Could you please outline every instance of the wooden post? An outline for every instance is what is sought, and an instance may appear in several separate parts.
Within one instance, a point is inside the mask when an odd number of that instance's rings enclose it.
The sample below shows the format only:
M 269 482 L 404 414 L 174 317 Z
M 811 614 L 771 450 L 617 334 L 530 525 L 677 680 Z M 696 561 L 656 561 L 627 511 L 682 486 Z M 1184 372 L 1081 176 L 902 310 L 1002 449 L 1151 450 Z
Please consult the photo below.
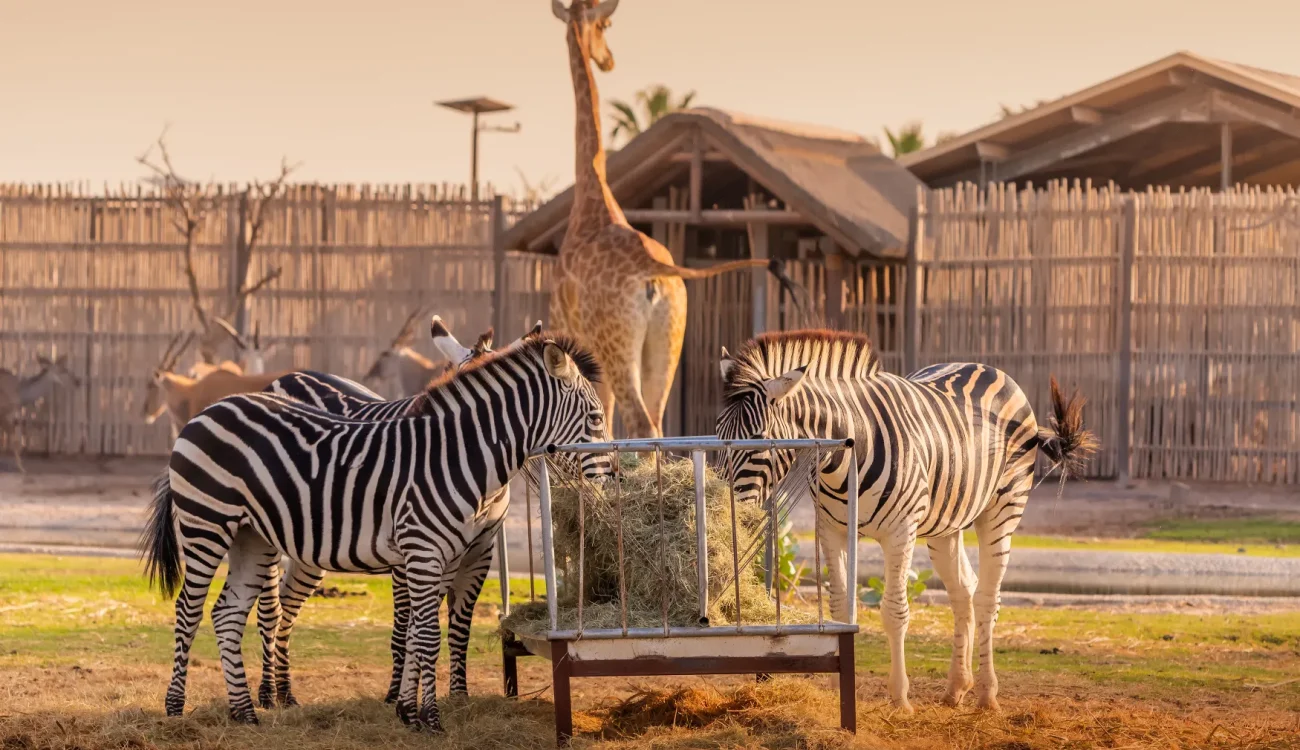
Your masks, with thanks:
M 756 336 L 766 331 L 768 314 L 768 279 L 769 273 L 766 267 L 753 268 L 751 274 L 752 318 L 753 335 Z M 749 225 L 748 235 L 751 240 L 751 258 L 765 260 L 769 258 L 769 227 L 765 225 Z
M 920 332 L 919 317 L 919 298 L 920 270 L 919 255 L 924 245 L 924 226 L 922 205 L 918 195 L 918 204 L 912 208 L 909 223 L 910 228 L 906 258 L 903 322 L 904 330 L 903 375 L 917 371 L 919 365 Z
M 567 748 L 573 732 L 571 694 L 570 683 L 571 661 L 568 654 L 568 641 L 556 640 L 551 642 L 552 655 L 553 691 L 557 746 Z M 554 595 L 548 590 L 548 598 Z
M 1133 349 L 1132 332 L 1133 288 L 1132 277 L 1138 239 L 1138 208 L 1136 195 L 1130 195 L 1125 202 L 1118 273 L 1117 296 L 1119 319 L 1117 377 L 1117 409 L 1119 433 L 1117 443 L 1117 472 L 1119 480 L 1124 481 L 1130 477 L 1132 418 L 1131 412 L 1132 362 Z
M 702 204 L 703 156 L 703 147 L 701 135 L 697 129 L 693 137 L 693 149 L 691 155 L 689 178 L 689 209 L 693 221 L 698 221 L 701 217 Z
M 1222 192 L 1227 192 L 1232 188 L 1233 184 L 1232 168 L 1233 164 L 1233 137 L 1230 123 L 1221 123 L 1220 128 L 1220 143 L 1221 175 L 1220 188 Z
M 841 728 L 856 735 L 856 680 L 854 658 L 854 637 L 852 633 L 841 633 L 838 638 L 838 668 Z M 849 606 L 856 607 L 858 603 L 854 599 Z
M 490 212 L 490 241 L 493 254 L 494 278 L 492 322 L 498 337 L 508 337 L 508 320 L 506 314 L 506 302 L 508 295 L 508 278 L 506 264 L 506 250 L 504 241 L 505 223 L 503 198 L 500 194 L 492 197 Z

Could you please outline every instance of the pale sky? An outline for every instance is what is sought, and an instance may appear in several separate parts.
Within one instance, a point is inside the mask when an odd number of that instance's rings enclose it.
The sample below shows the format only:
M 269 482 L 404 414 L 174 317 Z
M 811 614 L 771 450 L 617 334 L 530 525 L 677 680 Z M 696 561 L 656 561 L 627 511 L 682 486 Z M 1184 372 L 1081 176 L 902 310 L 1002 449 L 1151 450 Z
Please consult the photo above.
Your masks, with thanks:
M 177 168 L 190 179 L 240 180 L 273 174 L 282 155 L 304 164 L 297 177 L 308 181 L 463 182 L 468 180 L 469 117 L 434 107 L 433 100 L 485 95 L 513 103 L 518 111 L 493 117 L 500 124 L 523 123 L 521 134 L 484 134 L 480 162 L 482 176 L 506 187 L 519 185 L 516 166 L 534 181 L 551 176 L 560 188 L 572 181 L 573 105 L 562 24 L 551 15 L 549 0 L 56 0 L 0 0 L 0 181 L 132 180 L 143 173 L 133 161 L 167 123 Z M 1000 103 L 1019 105 L 1058 97 L 1179 50 L 1300 74 L 1300 3 L 1293 0 L 1090 0 L 941 0 L 879 3 L 866 0 L 623 0 L 607 36 L 617 62 L 614 72 L 597 76 L 605 104 L 655 82 L 697 91 L 697 104 L 879 135 L 882 127 L 921 118 L 930 137 L 942 130 L 965 131 L 993 119 Z

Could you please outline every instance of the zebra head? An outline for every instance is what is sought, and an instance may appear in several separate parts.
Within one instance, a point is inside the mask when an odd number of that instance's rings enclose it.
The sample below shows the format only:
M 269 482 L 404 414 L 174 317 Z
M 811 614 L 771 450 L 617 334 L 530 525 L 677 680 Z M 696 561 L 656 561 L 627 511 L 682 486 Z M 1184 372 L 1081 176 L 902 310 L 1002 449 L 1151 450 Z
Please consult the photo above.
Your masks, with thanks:
M 599 368 L 593 356 L 568 339 L 555 339 L 528 335 L 524 337 L 525 345 L 540 346 L 545 372 L 548 378 L 548 392 L 539 405 L 545 413 L 538 416 L 545 425 L 545 444 L 562 445 L 602 442 L 608 439 L 603 405 L 592 382 L 599 379 Z M 600 480 L 613 475 L 613 464 L 609 452 L 574 453 L 565 451 L 554 458 L 561 466 L 575 475 L 579 470 L 586 479 Z
M 716 436 L 723 440 L 793 439 L 800 436 L 791 418 L 788 399 L 803 383 L 807 366 L 800 366 L 774 378 L 764 378 L 753 372 L 735 373 L 736 363 L 723 347 L 721 366 L 724 382 L 724 404 L 716 422 Z M 795 460 L 795 450 L 760 450 L 732 449 L 727 452 L 725 471 L 737 501 L 759 503 L 766 499 L 772 487 L 783 478 Z

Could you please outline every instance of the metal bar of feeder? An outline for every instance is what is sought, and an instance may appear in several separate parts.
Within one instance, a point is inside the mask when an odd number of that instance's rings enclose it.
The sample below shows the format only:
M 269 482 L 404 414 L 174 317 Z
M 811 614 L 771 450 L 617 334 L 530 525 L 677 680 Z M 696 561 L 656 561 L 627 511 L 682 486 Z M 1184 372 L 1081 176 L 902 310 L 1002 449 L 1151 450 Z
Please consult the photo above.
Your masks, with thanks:
M 510 616 L 510 578 L 508 552 L 505 534 L 505 525 L 503 520 L 496 533 L 496 543 L 498 563 L 498 574 L 501 593 L 501 611 L 502 617 Z M 505 492 L 509 493 L 509 485 L 507 484 Z
M 558 595 L 554 555 L 552 510 L 551 506 L 549 466 L 543 457 L 539 470 L 539 504 L 541 516 L 541 525 L 546 596 L 550 627 L 553 631 L 558 629 Z
M 561 452 L 611 452 L 617 450 L 632 452 L 650 452 L 659 450 L 682 451 L 703 450 L 710 451 L 726 449 L 773 449 L 842 448 L 847 444 L 845 440 L 820 439 L 760 440 L 722 440 L 715 438 L 675 438 L 626 440 L 597 443 L 579 443 L 560 445 L 549 445 L 536 451 L 533 455 Z
M 858 556 L 859 479 L 856 453 L 853 448 L 849 448 L 849 464 L 847 510 L 848 558 L 846 566 L 849 608 L 848 624 L 857 624 Z
M 715 626 L 705 628 L 693 627 L 671 627 L 666 637 L 714 637 L 744 635 L 751 636 L 778 636 L 852 633 L 858 632 L 858 626 L 834 622 L 828 622 L 821 626 L 809 624 L 784 625 L 779 628 L 773 625 Z M 619 628 L 592 628 L 581 632 L 571 629 L 550 631 L 545 636 L 550 640 L 586 640 L 593 639 L 606 640 L 628 638 L 660 639 L 664 637 L 664 630 L 656 627 L 629 628 L 626 634 Z
M 817 502 L 817 482 L 821 459 L 820 449 L 817 449 L 816 458 L 810 476 L 810 497 L 814 507 L 814 566 L 816 573 L 817 611 L 818 628 L 824 627 L 824 612 L 821 567 L 820 523 L 819 506 Z
M 737 528 L 736 507 L 733 484 L 728 483 L 731 521 L 731 545 L 733 568 L 733 576 L 735 599 L 735 622 L 738 627 L 742 624 L 739 572 L 738 532 Z
M 669 581 L 668 571 L 664 559 L 666 543 L 665 526 L 665 502 L 663 494 L 662 472 L 663 458 L 661 451 L 658 447 L 655 451 L 656 471 L 656 490 L 658 499 L 659 519 L 659 562 L 660 574 L 663 578 L 661 585 L 661 608 L 663 631 L 666 638 L 670 628 L 668 617 L 669 605 L 668 601 Z
M 699 616 L 701 624 L 707 623 L 709 607 L 708 584 L 708 559 L 705 468 L 704 452 L 696 449 L 691 455 L 694 471 L 695 503 L 695 520 L 697 536 L 697 578 L 699 602 Z
M 627 595 L 625 568 L 622 486 L 620 480 L 615 485 L 617 520 L 617 539 L 619 596 L 621 625 L 622 632 L 626 635 L 628 631 Z M 615 474 L 621 477 L 621 451 L 615 451 Z
M 774 592 L 776 625 L 780 627 L 782 623 L 782 613 L 780 572 L 777 568 L 779 564 L 777 553 L 777 537 L 779 533 L 778 508 L 773 496 L 769 499 L 770 511 L 770 526 L 771 532 L 768 547 L 769 552 L 768 561 L 768 575 Z
M 577 603 L 577 627 L 580 633 L 583 629 L 585 588 L 585 508 L 586 480 L 581 475 L 578 480 L 577 494 L 579 542 L 578 547 L 578 580 Z
M 525 519 L 529 577 L 530 602 L 535 602 L 536 598 L 533 541 L 531 506 L 532 486 L 531 482 L 525 480 L 526 500 Z

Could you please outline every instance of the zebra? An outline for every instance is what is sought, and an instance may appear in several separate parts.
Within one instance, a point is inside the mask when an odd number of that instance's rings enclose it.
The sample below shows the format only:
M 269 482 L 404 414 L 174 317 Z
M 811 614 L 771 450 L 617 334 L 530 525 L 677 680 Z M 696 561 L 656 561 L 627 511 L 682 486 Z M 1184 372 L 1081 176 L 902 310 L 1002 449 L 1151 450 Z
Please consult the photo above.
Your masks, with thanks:
M 1007 373 L 983 364 L 950 363 L 926 367 L 904 378 L 882 371 L 878 356 L 865 336 L 820 330 L 766 334 L 744 344 L 733 357 L 722 349 L 723 401 L 715 427 L 719 439 L 853 438 L 859 469 L 859 531 L 879 541 L 885 554 L 885 592 L 880 610 L 890 649 L 889 697 L 896 707 L 911 713 L 903 646 L 910 613 L 905 588 L 917 537 L 924 538 L 955 612 L 955 638 L 945 703 L 956 706 L 975 684 L 971 669 L 972 619 L 978 632 L 979 657 L 978 705 L 997 711 L 997 681 L 993 665 L 993 631 L 1013 533 L 1023 515 L 1039 452 L 1069 475 L 1077 475 L 1086 456 L 1097 448 L 1097 440 L 1082 424 L 1083 398 L 1077 394 L 1067 401 L 1052 377 L 1051 392 L 1054 414 L 1051 429 L 1040 429 L 1026 395 Z M 832 615 L 846 622 L 850 606 L 845 578 L 848 456 L 841 452 L 827 455 L 817 470 L 816 521 L 829 576 Z M 791 468 L 793 451 L 734 451 L 728 455 L 725 471 L 738 501 L 757 502 Z M 963 531 L 973 526 L 978 535 L 980 564 L 978 581 L 962 544 Z
M 341 417 L 272 393 L 231 395 L 205 409 L 180 431 L 166 473 L 157 480 L 143 544 L 147 576 L 167 597 L 177 592 L 174 667 L 164 706 L 171 717 L 183 713 L 189 655 L 210 583 L 220 562 L 229 554 L 229 574 L 212 612 L 233 721 L 258 722 L 246 679 L 240 646 L 248 614 L 282 555 L 318 569 L 355 572 L 405 566 L 412 619 L 396 712 L 401 721 L 438 732 L 441 727 L 436 701 L 435 671 L 441 636 L 437 615 L 447 574 L 454 575 L 470 541 L 465 534 L 484 511 L 483 500 L 503 487 L 531 454 L 550 444 L 588 443 L 606 438 L 606 419 L 594 385 L 601 371 L 594 357 L 571 337 L 543 335 L 490 355 L 432 382 L 408 416 L 379 422 Z M 561 456 L 590 480 L 603 480 L 614 472 L 608 452 L 593 451 Z
M 282 581 L 261 594 L 258 607 L 259 633 L 262 641 L 263 671 L 257 701 L 262 708 L 299 705 L 292 692 L 288 646 L 300 608 L 322 582 L 326 571 L 287 560 L 281 565 Z M 489 509 L 462 560 L 460 571 L 465 580 L 449 581 L 448 638 L 451 666 L 450 693 L 467 693 L 467 652 L 474 607 L 490 566 L 493 538 L 503 521 L 506 505 L 506 487 L 485 499 L 484 507 Z M 362 385 L 348 379 L 312 371 L 298 371 L 272 382 L 264 391 L 288 397 L 341 416 L 375 421 L 402 417 L 423 395 L 388 402 Z M 394 622 L 390 647 L 393 659 L 393 670 L 384 702 L 395 703 L 399 691 L 410 611 L 404 569 L 400 566 L 371 573 L 391 573 L 393 592 Z M 444 374 L 492 351 L 494 333 L 490 327 L 470 348 L 464 348 L 436 314 L 431 320 L 431 334 L 436 347 L 448 361 Z M 543 324 L 539 320 L 532 329 L 512 345 L 541 334 Z

